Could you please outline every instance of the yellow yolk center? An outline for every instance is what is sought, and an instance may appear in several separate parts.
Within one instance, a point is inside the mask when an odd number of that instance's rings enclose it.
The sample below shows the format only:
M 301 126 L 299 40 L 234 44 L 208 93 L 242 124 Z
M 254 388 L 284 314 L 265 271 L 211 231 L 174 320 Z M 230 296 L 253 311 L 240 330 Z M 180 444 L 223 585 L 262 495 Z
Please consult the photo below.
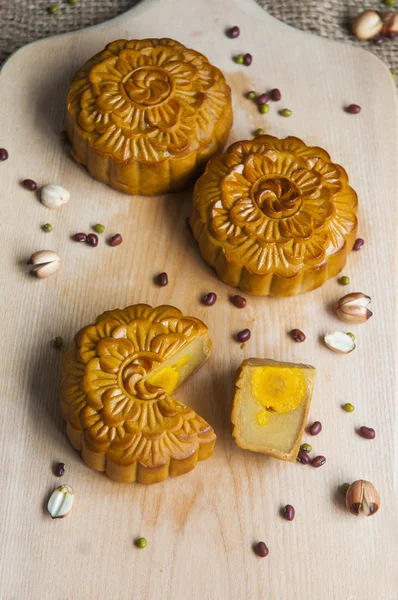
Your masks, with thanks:
M 255 368 L 251 379 L 252 395 L 265 408 L 255 416 L 259 425 L 266 425 L 269 420 L 269 412 L 288 413 L 293 411 L 300 405 L 304 399 L 306 394 L 306 383 L 304 375 L 301 370 L 292 368 L 271 367 L 266 366 Z
M 169 394 L 173 393 L 177 386 L 180 378 L 180 368 L 188 363 L 189 359 L 189 355 L 187 355 L 180 358 L 176 363 L 172 365 L 166 366 L 157 370 L 149 377 L 148 377 L 147 381 L 154 386 L 162 388 L 165 392 Z

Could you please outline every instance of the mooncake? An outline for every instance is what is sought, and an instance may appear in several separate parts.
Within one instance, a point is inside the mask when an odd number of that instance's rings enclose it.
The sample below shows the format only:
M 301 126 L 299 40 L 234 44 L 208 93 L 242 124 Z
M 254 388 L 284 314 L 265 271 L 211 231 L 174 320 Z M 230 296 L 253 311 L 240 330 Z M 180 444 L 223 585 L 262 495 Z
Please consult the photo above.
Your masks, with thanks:
M 296 137 L 278 138 L 268 135 L 261 135 L 252 140 L 233 143 L 227 151 L 211 159 L 195 187 L 190 225 L 204 260 L 215 269 L 220 279 L 229 285 L 239 287 L 242 291 L 256 295 L 289 296 L 313 290 L 342 270 L 355 241 L 357 228 L 357 195 L 349 184 L 347 174 L 341 166 L 333 163 L 328 153 L 321 148 L 308 146 Z
M 67 434 L 73 446 L 78 450 L 89 467 L 98 471 L 104 471 L 114 481 L 150 484 L 191 471 L 198 462 L 212 456 L 216 437 L 212 427 L 191 409 L 174 398 L 173 393 L 210 357 L 211 343 L 207 326 L 196 318 L 184 316 L 177 308 L 165 305 L 154 308 L 145 304 L 138 304 L 127 308 L 108 311 L 99 316 L 94 323 L 85 327 L 76 334 L 73 347 L 63 358 L 60 397 L 61 410 L 67 425 Z
M 210 63 L 205 56 L 170 38 L 136 40 L 117 40 L 107 45 L 105 49 L 86 62 L 73 78 L 67 100 L 67 130 L 74 158 L 85 166 L 94 178 L 128 194 L 156 195 L 181 190 L 202 171 L 207 159 L 224 148 L 232 123 L 231 91 L 221 71 Z

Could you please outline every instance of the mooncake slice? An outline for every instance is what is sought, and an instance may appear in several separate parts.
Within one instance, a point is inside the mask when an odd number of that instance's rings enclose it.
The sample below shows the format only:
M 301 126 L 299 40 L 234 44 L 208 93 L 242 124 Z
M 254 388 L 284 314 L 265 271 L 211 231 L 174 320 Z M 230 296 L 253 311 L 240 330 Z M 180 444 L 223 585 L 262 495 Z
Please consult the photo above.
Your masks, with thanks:
M 170 476 L 176 476 L 192 470 L 198 461 L 206 459 L 212 455 L 216 437 L 212 427 L 191 409 L 174 398 L 171 394 L 208 360 L 211 350 L 211 343 L 207 326 L 196 318 L 184 316 L 180 310 L 171 306 L 152 307 L 144 304 L 140 304 L 106 312 L 76 334 L 73 347 L 62 360 L 62 375 L 60 396 L 62 413 L 67 423 L 67 434 L 73 446 L 80 451 L 85 462 L 93 469 L 106 472 L 111 479 L 121 482 L 138 481 L 145 484 L 160 482 Z
M 310 406 L 315 377 L 315 369 L 308 365 L 274 361 L 269 359 L 250 358 L 243 362 L 237 373 L 231 418 L 233 428 L 232 435 L 237 445 L 241 448 L 263 453 L 285 461 L 295 461 L 298 453 Z
M 343 269 L 356 237 L 357 225 L 357 195 L 349 184 L 347 173 L 340 165 L 333 163 L 328 153 L 319 147 L 308 146 L 295 136 L 281 139 L 264 134 L 251 140 L 236 142 L 225 152 L 211 159 L 195 187 L 190 225 L 203 259 L 215 269 L 220 279 L 228 285 L 236 286 L 245 292 L 257 295 L 289 296 L 310 291 L 320 286 Z

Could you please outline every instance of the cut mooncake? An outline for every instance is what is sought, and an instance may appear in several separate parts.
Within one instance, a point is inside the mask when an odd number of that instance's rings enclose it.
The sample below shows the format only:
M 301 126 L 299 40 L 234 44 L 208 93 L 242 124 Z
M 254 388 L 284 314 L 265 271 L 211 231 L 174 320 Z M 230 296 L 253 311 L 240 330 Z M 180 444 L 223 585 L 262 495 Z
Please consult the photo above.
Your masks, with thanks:
M 171 306 L 152 307 L 144 304 L 139 304 L 106 312 L 96 319 L 95 323 L 84 328 L 76 334 L 73 348 L 63 357 L 60 399 L 62 413 L 67 423 L 67 434 L 73 446 L 80 451 L 85 462 L 93 469 L 105 472 L 111 479 L 121 482 L 138 481 L 145 484 L 157 483 L 171 476 L 176 476 L 192 470 L 198 461 L 209 458 L 212 454 L 216 438 L 213 428 L 191 409 L 175 399 L 172 395 L 210 356 L 211 343 L 207 326 L 196 318 L 184 316 L 180 310 Z
M 93 177 L 119 190 L 132 194 L 154 195 L 181 190 L 202 171 L 207 160 L 224 147 L 232 124 L 231 91 L 221 71 L 210 63 L 205 56 L 171 39 L 117 40 L 107 45 L 105 49 L 86 62 L 73 78 L 67 100 L 67 131 L 71 142 L 73 157 L 85 166 Z
M 315 369 L 308 365 L 274 361 L 269 359 L 250 358 L 244 361 L 237 372 L 231 419 L 233 427 L 232 434 L 237 445 L 241 448 L 263 453 L 287 461 L 296 461 L 310 406 L 315 376 Z
M 342 269 L 355 241 L 357 228 L 357 195 L 349 185 L 346 170 L 332 162 L 328 152 L 318 147 L 310 147 L 296 137 L 281 139 L 268 135 L 261 135 L 252 140 L 238 142 L 229 147 L 227 151 L 211 159 L 195 187 L 190 225 L 204 260 L 215 269 L 221 280 L 246 292 L 259 295 L 288 296 L 309 291 L 320 286 L 328 279 L 337 275 Z

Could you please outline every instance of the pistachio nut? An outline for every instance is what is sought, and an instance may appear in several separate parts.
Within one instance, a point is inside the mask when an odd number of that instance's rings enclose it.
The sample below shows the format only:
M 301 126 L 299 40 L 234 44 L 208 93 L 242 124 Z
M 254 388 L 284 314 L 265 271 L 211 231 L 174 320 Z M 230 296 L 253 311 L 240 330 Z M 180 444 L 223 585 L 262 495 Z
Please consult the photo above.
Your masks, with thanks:
M 346 295 L 339 300 L 336 307 L 336 313 L 339 319 L 347 323 L 351 323 L 358 324 L 366 322 L 373 314 L 367 307 L 371 301 L 370 297 L 360 292 L 355 292 Z
M 47 250 L 43 250 L 34 253 L 30 258 L 27 265 L 33 265 L 33 266 L 30 272 L 39 278 L 46 278 L 54 274 L 59 268 L 61 262 L 61 258 L 55 251 Z

